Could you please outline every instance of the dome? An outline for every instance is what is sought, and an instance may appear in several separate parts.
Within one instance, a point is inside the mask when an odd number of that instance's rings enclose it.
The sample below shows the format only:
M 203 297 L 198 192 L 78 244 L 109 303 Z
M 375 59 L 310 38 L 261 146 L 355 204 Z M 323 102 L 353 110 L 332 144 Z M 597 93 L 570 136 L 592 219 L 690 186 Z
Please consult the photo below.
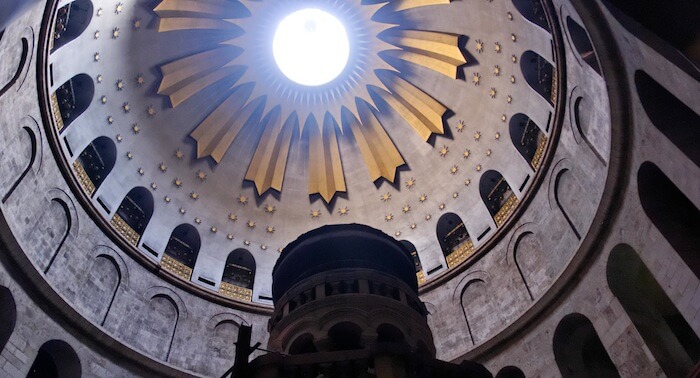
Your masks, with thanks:
M 685 12 L 656 8 L 651 0 L 632 8 L 624 0 L 354 1 L 328 0 L 167 0 L 100 3 L 89 0 L 23 0 L 16 6 L 0 5 L 0 111 L 0 220 L 0 345 L 0 373 L 27 374 L 37 356 L 70 356 L 86 375 L 220 376 L 233 363 L 234 341 L 241 325 L 253 326 L 252 341 L 264 344 L 277 293 L 272 272 L 284 273 L 284 289 L 328 264 L 375 262 L 416 289 L 428 312 L 437 358 L 458 363 L 466 358 L 483 364 L 494 373 L 514 365 L 528 376 L 591 372 L 576 359 L 579 354 L 594 355 L 603 371 L 634 377 L 638 368 L 666 375 L 687 375 L 696 363 L 698 265 L 696 255 L 700 172 L 695 125 L 699 120 L 696 30 Z M 344 28 L 346 37 L 330 44 L 347 49 L 347 60 L 331 77 L 309 86 L 293 80 L 275 59 L 275 35 L 284 19 L 308 8 L 330 16 Z M 357 252 L 353 230 L 374 229 L 395 239 Z M 344 228 L 329 245 L 315 245 L 316 230 L 334 230 Z M 307 250 L 329 249 L 326 259 L 308 257 L 290 263 Z M 291 57 L 309 58 L 308 45 L 297 41 Z M 665 324 L 655 331 L 643 326 L 643 318 Z M 308 31 L 321 26 L 309 18 L 300 24 Z M 633 287 L 652 294 L 635 300 Z M 670 30 L 668 19 L 676 18 L 679 30 Z M 396 254 L 404 264 L 391 265 Z

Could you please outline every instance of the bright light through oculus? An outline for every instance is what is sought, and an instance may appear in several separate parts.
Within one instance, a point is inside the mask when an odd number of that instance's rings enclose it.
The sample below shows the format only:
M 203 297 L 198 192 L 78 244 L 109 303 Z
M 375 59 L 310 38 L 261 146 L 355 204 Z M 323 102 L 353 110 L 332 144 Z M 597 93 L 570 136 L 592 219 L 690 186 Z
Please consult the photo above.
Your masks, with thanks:
M 333 80 L 341 74 L 347 63 L 349 56 L 349 41 L 345 28 L 337 18 L 326 12 L 319 9 L 303 9 L 290 14 L 281 21 L 275 33 L 273 41 L 273 55 L 278 66 L 285 76 L 296 83 L 306 86 L 320 86 Z

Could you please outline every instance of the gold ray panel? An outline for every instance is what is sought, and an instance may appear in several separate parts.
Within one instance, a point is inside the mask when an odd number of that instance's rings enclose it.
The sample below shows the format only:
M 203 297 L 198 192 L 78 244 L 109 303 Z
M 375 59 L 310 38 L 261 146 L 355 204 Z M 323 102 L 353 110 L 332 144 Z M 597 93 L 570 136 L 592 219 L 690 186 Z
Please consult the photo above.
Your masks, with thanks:
M 259 196 L 271 188 L 281 192 L 292 137 L 296 126 L 296 117 L 289 117 L 283 124 L 279 110 L 270 116 L 246 174 L 245 179 L 254 182 Z
M 394 1 L 397 12 L 398 11 L 414 8 L 432 5 L 449 4 L 452 0 L 398 0 Z
M 391 107 L 395 109 L 413 128 L 423 140 L 427 141 L 432 134 L 444 134 L 443 116 L 447 112 L 447 108 L 441 104 L 436 100 L 421 90 L 400 77 L 392 74 L 393 75 L 386 75 L 385 83 L 391 92 L 379 91 L 379 93 Z
M 350 127 L 356 142 L 363 156 L 370 175 L 371 180 L 375 181 L 381 177 L 393 183 L 395 179 L 396 169 L 405 163 L 398 150 L 372 111 L 369 104 L 363 101 L 358 101 L 358 108 L 361 121 L 351 120 Z
M 322 129 L 311 126 L 306 128 L 309 141 L 309 194 L 319 194 L 328 203 L 331 201 L 337 192 L 345 192 L 346 189 L 336 131 L 335 122 L 329 115 L 323 120 L 324 124 Z M 310 122 L 314 122 L 313 118 Z
M 396 56 L 400 59 L 429 68 L 435 71 L 443 74 L 453 79 L 457 78 L 458 68 L 467 62 L 459 46 L 459 36 L 452 34 L 424 31 L 412 30 L 396 30 L 386 37 L 387 42 L 403 48 L 400 50 L 393 50 L 389 51 L 390 55 Z

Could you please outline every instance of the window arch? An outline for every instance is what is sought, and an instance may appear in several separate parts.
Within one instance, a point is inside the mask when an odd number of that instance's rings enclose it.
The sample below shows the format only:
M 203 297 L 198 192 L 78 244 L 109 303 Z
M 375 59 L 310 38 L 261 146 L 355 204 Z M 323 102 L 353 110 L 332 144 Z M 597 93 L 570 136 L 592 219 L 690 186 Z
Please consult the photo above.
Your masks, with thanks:
M 482 175 L 479 185 L 480 194 L 483 201 L 498 227 L 502 226 L 512 213 L 519 202 L 510 186 L 503 176 L 498 172 L 493 170 L 489 170 Z
M 700 211 L 670 179 L 654 163 L 646 162 L 640 166 L 637 177 L 637 181 L 640 200 L 644 212 L 695 275 L 700 278 L 700 255 L 697 250 L 700 243 Z
M 414 264 L 416 272 L 416 275 L 419 285 L 423 284 L 426 281 L 421 262 L 417 252 L 415 245 L 407 240 L 401 240 L 400 242 L 410 253 L 413 259 Z
M 116 213 L 110 222 L 132 245 L 137 246 L 140 238 L 143 234 L 149 222 L 154 210 L 154 200 L 150 191 L 143 187 L 136 187 L 129 192 L 121 203 Z
M 592 68 L 601 76 L 601 70 L 596 53 L 595 52 L 588 34 L 584 28 L 569 16 L 566 18 L 567 28 L 573 45 L 581 59 Z
M 185 280 L 190 280 L 197 258 L 201 245 L 201 240 L 198 231 L 194 226 L 187 224 L 181 224 L 174 229 L 167 244 L 160 264 L 167 270 Z
M 314 353 L 318 352 L 318 351 L 314 343 L 314 336 L 309 333 L 304 333 L 296 338 L 290 345 L 289 350 L 289 355 L 303 354 Z
M 330 351 L 336 351 L 355 350 L 363 348 L 362 343 L 362 328 L 354 323 L 345 321 L 334 325 L 328 330 L 328 336 L 330 343 Z
M 80 74 L 75 76 L 60 86 L 51 97 L 52 111 L 58 131 L 62 132 L 84 112 L 89 106 L 94 96 L 94 83 L 91 77 L 86 74 Z
M 67 342 L 60 340 L 49 340 L 41 346 L 35 359 L 27 375 L 27 378 L 43 378 L 47 377 L 66 378 L 81 378 L 82 370 L 80 360 L 73 348 Z
M 523 158 L 536 170 L 539 168 L 547 143 L 547 137 L 536 123 L 525 114 L 519 113 L 511 117 L 509 125 L 509 129 L 511 140 L 514 145 Z
M 26 126 L 21 129 L 26 133 L 29 140 L 29 150 L 28 148 L 29 156 L 28 161 L 26 166 L 2 198 L 2 204 L 7 201 L 31 170 L 37 159 L 38 152 L 37 138 L 35 132 L 29 127 Z M 18 143 L 24 144 L 20 135 Z M 3 164 L 3 167 L 8 166 L 13 166 L 10 164 Z
M 101 136 L 92 141 L 81 153 L 73 164 L 73 167 L 80 183 L 89 196 L 93 195 L 101 185 L 113 168 L 116 162 L 117 149 L 115 143 L 109 138 L 105 136 Z
M 231 298 L 248 301 L 252 301 L 252 292 L 254 285 L 256 266 L 254 258 L 248 250 L 240 248 L 233 251 L 228 255 L 223 273 L 219 291 L 224 295 Z
M 575 313 L 565 316 L 559 323 L 555 331 L 553 341 L 553 349 L 556 363 L 563 378 L 572 377 L 621 377 L 610 358 L 590 320 L 583 315 Z
M 540 27 L 550 33 L 551 31 L 547 20 L 545 11 L 540 0 L 513 0 L 513 4 L 520 14 L 524 17 L 529 21 Z
M 670 377 L 676 376 L 681 377 L 686 376 L 691 372 L 696 361 L 700 360 L 700 340 L 696 334 L 661 287 L 634 249 L 628 245 L 621 244 L 613 248 L 608 260 L 606 271 L 609 288 L 619 301 L 652 354 L 659 364 L 666 375 Z
M 695 164 L 700 166 L 700 116 L 645 72 L 638 70 L 635 74 L 635 85 L 640 99 L 646 113 L 654 126 L 663 134 Z
M 58 9 L 53 29 L 53 37 L 50 42 L 52 44 L 51 51 L 52 53 L 69 42 L 75 39 L 83 33 L 92 19 L 93 11 L 93 3 L 89 0 L 76 0 Z
M 6 287 L 0 285 L 0 352 L 4 349 L 15 328 L 17 316 L 15 300 L 10 290 Z
M 406 338 L 403 332 L 393 324 L 384 323 L 380 325 L 376 328 L 377 336 L 377 342 L 400 343 L 405 343 Z
M 552 105 L 555 103 L 557 93 L 556 88 L 556 70 L 550 62 L 535 52 L 528 50 L 523 53 L 520 59 L 520 67 L 525 80 L 532 89 L 539 94 Z
M 453 213 L 446 213 L 440 217 L 437 223 L 436 230 L 437 237 L 444 256 L 447 262 L 448 268 L 452 268 L 463 261 L 474 252 L 474 246 L 469 234 L 461 218 L 457 215 Z

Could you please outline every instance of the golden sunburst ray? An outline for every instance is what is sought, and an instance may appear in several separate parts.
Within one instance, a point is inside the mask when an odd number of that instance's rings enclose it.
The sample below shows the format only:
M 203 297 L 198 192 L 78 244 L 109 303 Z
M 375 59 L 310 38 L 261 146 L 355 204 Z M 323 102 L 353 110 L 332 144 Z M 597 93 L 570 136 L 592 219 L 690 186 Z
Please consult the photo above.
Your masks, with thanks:
M 263 131 L 244 178 L 254 183 L 259 196 L 271 188 L 281 192 L 293 133 L 308 139 L 309 173 L 309 195 L 318 193 L 328 203 L 337 193 L 346 191 L 338 140 L 344 130 L 350 130 L 364 160 L 371 180 L 384 179 L 394 183 L 397 168 L 405 164 L 399 151 L 385 130 L 375 112 L 378 108 L 373 99 L 373 93 L 378 95 L 410 125 L 421 139 L 428 140 L 432 134 L 444 134 L 443 118 L 448 109 L 437 100 L 404 78 L 401 72 L 384 58 L 391 57 L 434 70 L 453 79 L 457 78 L 457 69 L 467 62 L 459 45 L 459 35 L 430 31 L 401 29 L 399 25 L 373 20 L 374 15 L 381 9 L 399 12 L 418 7 L 449 4 L 450 0 L 403 0 L 373 4 L 335 0 L 319 0 L 314 2 L 334 8 L 350 22 L 346 25 L 357 41 L 349 69 L 330 85 L 311 89 L 298 86 L 281 77 L 271 60 L 259 47 L 264 40 L 259 30 L 266 29 L 283 6 L 266 1 L 243 0 L 238 8 L 228 6 L 235 2 L 224 0 L 163 0 L 153 9 L 160 18 L 158 31 L 210 29 L 231 34 L 229 39 L 212 47 L 161 66 L 162 77 L 158 93 L 169 97 L 173 108 L 217 83 L 230 82 L 224 99 L 189 135 L 197 142 L 197 158 L 211 156 L 218 164 L 256 109 L 263 106 Z M 281 4 L 299 4 L 294 0 L 289 0 Z

